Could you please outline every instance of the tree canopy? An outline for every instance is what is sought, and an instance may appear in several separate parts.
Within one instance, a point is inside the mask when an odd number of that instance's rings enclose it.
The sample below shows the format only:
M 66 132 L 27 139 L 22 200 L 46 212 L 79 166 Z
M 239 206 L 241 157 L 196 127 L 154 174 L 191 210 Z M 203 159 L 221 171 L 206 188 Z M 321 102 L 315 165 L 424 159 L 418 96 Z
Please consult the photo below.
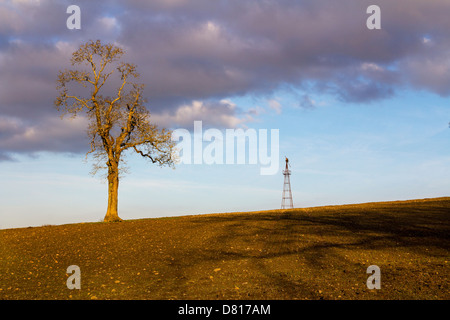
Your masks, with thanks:
M 120 221 L 117 210 L 117 205 L 120 164 L 124 152 L 129 150 L 143 157 L 160 166 L 169 166 L 174 167 L 174 143 L 171 138 L 172 132 L 164 128 L 160 129 L 156 124 L 151 123 L 150 113 L 145 106 L 146 101 L 142 95 L 144 85 L 135 81 L 139 79 L 137 68 L 134 64 L 119 61 L 125 52 L 122 48 L 113 44 L 103 44 L 98 40 L 84 43 L 72 54 L 71 63 L 77 69 L 60 71 L 58 76 L 57 87 L 59 94 L 55 101 L 56 110 L 63 112 L 62 116 L 69 114 L 74 118 L 82 112 L 88 121 L 87 131 L 90 141 L 90 149 L 87 154 L 93 154 L 98 161 L 94 166 L 95 171 L 103 165 L 107 170 L 108 188 L 108 208 L 104 221 Z

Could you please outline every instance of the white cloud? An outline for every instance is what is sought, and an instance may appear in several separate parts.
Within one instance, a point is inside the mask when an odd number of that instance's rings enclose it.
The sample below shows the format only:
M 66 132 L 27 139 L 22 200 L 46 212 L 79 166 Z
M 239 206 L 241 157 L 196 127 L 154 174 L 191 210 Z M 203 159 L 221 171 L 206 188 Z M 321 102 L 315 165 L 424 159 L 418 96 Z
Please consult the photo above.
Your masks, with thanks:
M 118 27 L 118 22 L 116 18 L 114 17 L 108 17 L 106 16 L 99 19 L 100 24 L 105 28 L 109 30 L 111 30 Z
M 55 43 L 55 47 L 57 48 L 60 53 L 66 56 L 70 56 L 77 48 L 73 43 L 65 41 L 59 41 Z
M 380 67 L 380 66 L 375 63 L 368 63 L 366 62 L 361 64 L 361 69 L 364 71 L 383 71 L 384 69 Z
M 162 114 L 156 114 L 152 115 L 152 121 L 157 124 L 164 127 L 179 126 L 189 127 L 193 126 L 194 121 L 202 120 L 205 124 L 218 127 L 233 128 L 240 126 L 245 126 L 245 122 L 250 122 L 254 120 L 250 113 L 245 113 L 239 116 L 237 108 L 235 104 L 228 100 L 224 99 L 217 102 L 206 102 L 194 100 L 191 104 L 186 104 L 181 106 L 172 113 L 167 112 Z
M 432 39 L 430 37 L 424 36 L 422 39 L 422 43 L 425 45 L 431 45 L 432 43 Z
M 267 101 L 270 108 L 276 112 L 277 114 L 281 114 L 282 109 L 282 105 L 275 99 L 271 99 Z

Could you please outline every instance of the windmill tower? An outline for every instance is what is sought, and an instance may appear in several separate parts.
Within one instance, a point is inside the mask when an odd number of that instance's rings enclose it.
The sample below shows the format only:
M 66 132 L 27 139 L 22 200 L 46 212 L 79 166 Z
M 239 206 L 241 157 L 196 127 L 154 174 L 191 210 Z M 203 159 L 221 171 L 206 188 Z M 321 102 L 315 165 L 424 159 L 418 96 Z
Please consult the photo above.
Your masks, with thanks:
M 286 165 L 285 170 L 283 170 L 284 179 L 284 183 L 282 196 L 282 200 L 281 209 L 286 209 L 293 208 L 293 202 L 291 190 L 290 179 L 290 175 L 291 173 L 288 167 L 289 167 L 288 159 L 286 156 L 285 162 L 286 160 Z

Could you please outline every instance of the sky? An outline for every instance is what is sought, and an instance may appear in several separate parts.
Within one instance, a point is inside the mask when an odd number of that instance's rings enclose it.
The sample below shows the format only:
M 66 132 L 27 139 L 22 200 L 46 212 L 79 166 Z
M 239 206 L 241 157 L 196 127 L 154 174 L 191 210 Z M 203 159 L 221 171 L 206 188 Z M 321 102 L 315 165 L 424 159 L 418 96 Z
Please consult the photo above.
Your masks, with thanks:
M 278 151 L 279 169 L 275 174 L 261 175 L 261 164 L 178 164 L 175 169 L 158 167 L 134 155 L 127 156 L 128 171 L 119 182 L 119 216 L 124 219 L 150 218 L 181 215 L 276 209 L 281 208 L 284 156 L 290 158 L 292 195 L 295 207 L 303 207 L 449 196 L 450 186 L 450 0 L 290 0 L 268 1 L 155 0 L 107 1 L 0 0 L 0 228 L 7 228 L 101 221 L 106 213 L 107 191 L 104 174 L 90 175 L 93 162 L 86 154 L 89 150 L 86 117 L 62 117 L 54 106 L 58 71 L 70 68 L 71 54 L 83 43 L 96 39 L 119 46 L 126 52 L 122 60 L 136 64 L 153 121 L 163 127 L 193 131 L 194 121 L 202 121 L 204 128 L 279 131 Z M 69 5 L 78 5 L 81 13 L 81 29 L 68 29 Z M 367 7 L 379 5 L 381 29 L 369 29 Z

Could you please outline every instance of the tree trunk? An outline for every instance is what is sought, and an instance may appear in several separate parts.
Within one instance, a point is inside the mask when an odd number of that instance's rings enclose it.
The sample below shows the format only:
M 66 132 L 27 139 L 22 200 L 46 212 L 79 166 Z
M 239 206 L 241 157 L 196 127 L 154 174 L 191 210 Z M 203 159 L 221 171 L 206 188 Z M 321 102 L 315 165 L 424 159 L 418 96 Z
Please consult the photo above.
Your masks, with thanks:
M 118 187 L 119 185 L 118 164 L 108 164 L 108 203 L 107 212 L 104 219 L 104 222 L 119 222 L 123 220 L 118 216 Z

